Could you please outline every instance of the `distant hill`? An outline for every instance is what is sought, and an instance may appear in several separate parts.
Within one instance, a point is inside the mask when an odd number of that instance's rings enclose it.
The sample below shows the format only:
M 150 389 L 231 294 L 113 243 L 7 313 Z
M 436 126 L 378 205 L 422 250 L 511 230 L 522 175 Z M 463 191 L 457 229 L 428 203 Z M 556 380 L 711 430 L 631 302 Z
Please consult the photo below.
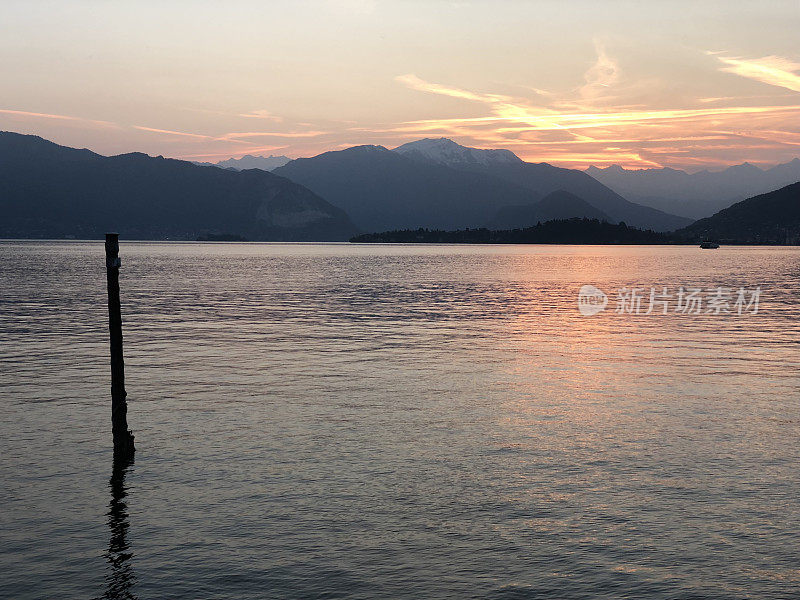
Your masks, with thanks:
M 706 170 L 691 174 L 684 171 L 670 168 L 634 170 L 627 170 L 617 165 L 604 168 L 590 167 L 586 172 L 599 181 L 634 202 L 693 218 L 706 217 L 743 199 L 775 190 L 800 180 L 800 159 L 796 158 L 790 162 L 767 169 L 762 169 L 749 163 L 733 166 L 718 172 L 710 172 Z
M 560 190 L 547 195 L 541 200 L 532 204 L 524 205 L 509 206 L 499 209 L 489 226 L 493 229 L 509 229 L 529 227 L 541 222 L 579 217 L 603 221 L 612 222 L 611 218 L 603 212 L 571 193 Z
M 389 231 L 381 233 L 365 234 L 354 237 L 350 241 L 354 243 L 444 243 L 511 244 L 658 244 L 671 243 L 670 235 L 649 230 L 645 231 L 622 224 L 612 224 L 598 220 L 574 218 L 565 220 L 555 220 L 539 223 L 532 227 L 508 230 L 490 230 L 485 228 L 450 231 L 422 229 Z
M 707 218 L 701 219 L 688 227 L 674 233 L 677 238 L 693 241 L 708 239 L 726 243 L 761 244 L 800 244 L 800 183 L 795 183 L 775 191 L 753 197 L 735 204 Z
M 389 229 L 426 227 L 443 228 L 477 227 L 486 225 L 501 206 L 517 204 L 528 204 L 538 199 L 531 191 L 483 173 L 466 172 L 454 169 L 442 164 L 416 160 L 380 146 L 358 146 L 339 151 L 327 152 L 312 158 L 297 159 L 275 170 L 275 174 L 286 177 L 312 190 L 348 213 L 358 227 L 365 231 L 380 231 Z
M 99 238 L 106 231 L 117 231 L 128 239 L 195 239 L 205 234 L 233 235 L 253 240 L 344 240 L 358 232 L 345 213 L 296 183 L 261 170 L 237 172 L 136 153 L 105 157 L 89 151 L 60 146 L 39 137 L 0 131 L 0 237 L 60 237 Z
M 531 163 L 525 162 L 508 150 L 487 150 L 464 147 L 446 138 L 432 139 L 428 138 L 405 144 L 395 149 L 396 152 L 417 160 L 448 166 L 457 170 L 485 175 L 530 190 L 538 200 L 555 191 L 564 190 L 579 197 L 607 216 L 612 222 L 623 221 L 630 225 L 664 231 L 673 230 L 687 225 L 693 220 L 630 202 L 598 181 L 581 171 L 556 167 L 545 163 Z
M 262 156 L 246 155 L 237 159 L 233 158 L 217 162 L 216 166 L 223 168 L 231 168 L 236 170 L 259 169 L 267 171 L 271 171 L 278 167 L 282 166 L 291 161 L 291 159 L 285 156 Z

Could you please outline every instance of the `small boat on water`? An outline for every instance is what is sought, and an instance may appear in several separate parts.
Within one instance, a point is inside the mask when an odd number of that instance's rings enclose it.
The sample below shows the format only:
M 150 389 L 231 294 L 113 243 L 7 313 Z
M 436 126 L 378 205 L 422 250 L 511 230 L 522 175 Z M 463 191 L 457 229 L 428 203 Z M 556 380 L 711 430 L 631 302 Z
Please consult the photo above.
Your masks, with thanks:
M 719 244 L 711 241 L 706 240 L 701 243 L 700 246 L 701 249 L 715 249 L 719 248 Z

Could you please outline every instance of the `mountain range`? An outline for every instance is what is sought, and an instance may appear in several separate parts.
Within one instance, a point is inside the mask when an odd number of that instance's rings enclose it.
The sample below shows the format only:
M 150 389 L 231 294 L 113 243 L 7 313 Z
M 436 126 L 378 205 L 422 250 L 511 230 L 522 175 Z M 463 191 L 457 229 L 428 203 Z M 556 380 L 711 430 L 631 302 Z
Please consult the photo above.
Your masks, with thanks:
M 637 203 L 695 219 L 706 217 L 741 200 L 778 189 L 800 180 L 800 159 L 796 158 L 790 162 L 766 169 L 747 163 L 730 167 L 718 172 L 702 171 L 690 174 L 684 171 L 670 168 L 634 170 L 627 170 L 616 164 L 606 168 L 588 167 L 586 173 L 628 199 Z
M 232 171 L 137 153 L 106 157 L 84 149 L 80 150 L 61 146 L 36 136 L 0 131 L 0 237 L 63 237 L 100 238 L 105 231 L 117 231 L 128 239 L 193 239 L 207 233 L 235 234 L 253 240 L 345 240 L 356 233 L 356 229 L 344 212 L 298 184 L 262 170 Z
M 800 238 L 800 182 L 742 201 L 697 222 L 630 202 L 584 172 L 523 161 L 510 151 L 469 148 L 444 138 L 417 140 L 391 150 L 381 146 L 357 146 L 288 162 L 271 172 L 257 168 L 238 170 L 134 153 L 106 157 L 87 150 L 64 147 L 35 136 L 0 131 L 0 237 L 66 237 L 99 238 L 107 230 L 116 230 L 129 239 L 240 239 L 286 241 L 347 240 L 358 233 L 423 228 L 447 230 L 485 228 L 519 230 L 555 220 L 586 219 L 663 232 L 673 230 L 670 239 L 687 242 L 707 238 L 739 243 L 797 243 Z M 795 161 L 779 168 L 756 171 L 773 177 L 794 178 Z
M 634 226 L 663 231 L 673 230 L 688 225 L 692 220 L 630 202 L 582 171 L 559 168 L 545 163 L 527 163 L 508 150 L 488 150 L 465 147 L 445 138 L 414 141 L 391 150 L 381 146 L 359 146 L 292 161 L 273 171 L 310 189 L 346 211 L 357 226 L 366 231 L 378 231 L 424 227 L 451 229 L 486 226 L 495 220 L 500 211 L 509 207 L 531 205 L 555 191 L 569 192 L 589 205 L 588 212 L 563 215 L 567 217 L 595 217 L 598 210 L 614 222 L 622 221 Z M 520 223 L 525 227 L 536 223 Z
M 686 228 L 674 233 L 679 240 L 696 242 L 707 239 L 725 243 L 754 244 L 800 244 L 800 182 L 744 200 L 718 212 L 712 216 L 697 221 Z

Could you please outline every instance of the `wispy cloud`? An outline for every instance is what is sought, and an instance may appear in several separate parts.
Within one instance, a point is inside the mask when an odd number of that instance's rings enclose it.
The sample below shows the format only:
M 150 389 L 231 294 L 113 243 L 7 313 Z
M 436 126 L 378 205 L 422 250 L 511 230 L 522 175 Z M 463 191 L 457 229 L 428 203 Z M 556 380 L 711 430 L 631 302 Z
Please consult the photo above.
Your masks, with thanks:
M 731 57 L 726 57 L 717 53 L 708 53 L 713 55 L 725 65 L 720 70 L 771 85 L 788 89 L 800 93 L 800 75 L 796 72 L 800 71 L 800 64 L 779 56 L 770 56 L 754 59 L 746 59 Z
M 510 101 L 512 97 L 496 94 L 483 94 L 462 89 L 425 81 L 413 74 L 406 74 L 395 77 L 395 80 L 412 89 L 430 93 L 481 102 L 501 102 Z
M 245 149 L 211 153 L 187 153 L 181 154 L 181 158 L 186 159 L 224 159 L 243 156 L 249 154 L 255 154 L 265 152 L 271 152 L 288 148 L 284 145 L 273 145 L 271 146 L 258 146 L 248 147 Z
M 221 136 L 214 138 L 220 140 L 235 140 L 243 138 L 268 137 L 289 138 L 312 138 L 327 134 L 327 131 L 315 131 L 310 131 L 267 132 L 237 132 L 227 133 Z
M 213 136 L 170 130 L 141 126 L 133 126 L 134 129 L 154 133 L 198 139 L 203 140 L 214 140 Z
M 6 109 L 0 109 L 0 114 L 5 114 L 17 117 L 40 119 L 49 119 L 84 123 L 112 127 L 117 127 L 117 124 L 109 121 L 91 119 L 67 115 L 44 113 Z
M 595 39 L 595 47 L 597 55 L 596 62 L 584 75 L 585 85 L 580 88 L 579 93 L 582 98 L 586 99 L 590 99 L 609 94 L 607 89 L 618 83 L 620 76 L 620 68 L 615 60 L 612 59 L 607 53 L 604 45 L 599 41 Z
M 535 97 L 517 97 L 429 82 L 411 73 L 395 79 L 411 89 L 486 105 L 485 116 L 451 117 L 402 122 L 386 127 L 383 132 L 406 138 L 428 135 L 452 136 L 477 145 L 509 148 L 528 160 L 580 166 L 618 162 L 631 168 L 675 163 L 707 166 L 737 153 L 755 152 L 764 148 L 787 148 L 793 144 L 800 113 L 800 104 L 787 104 L 781 95 L 741 98 L 731 96 L 682 98 L 676 107 L 652 107 L 648 94 L 651 88 L 663 84 L 654 78 L 632 81 L 626 78 L 619 64 L 602 43 L 596 42 L 596 60 L 585 73 L 583 85 L 561 94 L 534 89 Z M 725 65 L 724 69 L 790 89 L 800 90 L 800 77 L 792 72 L 800 66 L 775 56 L 748 62 L 716 55 Z
M 503 133 L 516 132 L 607 128 L 649 123 L 655 121 L 695 120 L 700 118 L 769 113 L 798 112 L 800 106 L 742 106 L 686 109 L 636 110 L 613 110 L 586 112 L 557 111 L 553 109 L 534 106 L 522 100 L 514 100 L 503 95 L 499 101 L 492 95 L 483 94 L 474 95 L 462 90 L 464 99 L 476 100 L 487 104 L 492 115 L 485 117 L 434 119 L 406 122 L 396 130 L 408 130 L 416 126 L 426 129 L 444 128 L 456 125 L 472 125 L 490 123 L 495 124 L 495 131 L 499 125 Z M 426 92 L 450 94 L 451 87 L 444 92 L 434 91 L 441 87 L 416 78 L 414 89 L 423 88 Z
M 283 122 L 284 119 L 281 117 L 273 114 L 266 110 L 260 109 L 262 110 L 256 110 L 245 113 L 239 113 L 237 116 L 245 118 L 249 118 L 266 120 L 274 122 Z
M 284 149 L 288 147 L 284 140 L 292 140 L 311 139 L 329 133 L 325 131 L 298 131 L 280 132 L 266 131 L 234 132 L 219 134 L 205 134 L 136 125 L 132 129 L 162 136 L 173 137 L 178 141 L 188 142 L 191 146 L 178 152 L 178 157 L 186 159 L 204 159 L 237 157 L 242 155 Z M 277 144 L 265 145 L 263 141 L 255 141 L 259 138 L 278 138 L 283 140 Z M 196 147 L 197 151 L 190 148 Z M 218 150 L 214 151 L 215 146 Z

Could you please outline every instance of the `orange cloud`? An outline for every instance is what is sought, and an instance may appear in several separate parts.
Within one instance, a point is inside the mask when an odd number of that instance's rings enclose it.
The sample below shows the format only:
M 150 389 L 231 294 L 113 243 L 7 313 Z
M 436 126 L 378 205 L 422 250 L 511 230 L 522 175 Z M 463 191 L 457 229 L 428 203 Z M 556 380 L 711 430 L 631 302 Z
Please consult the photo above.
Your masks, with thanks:
M 492 117 L 433 119 L 407 122 L 400 126 L 419 125 L 422 129 L 429 128 L 437 129 L 444 126 L 483 123 L 498 123 L 516 124 L 501 130 L 505 132 L 535 130 L 540 131 L 566 129 L 610 127 L 638 124 L 659 120 L 681 120 L 724 116 L 729 115 L 744 115 L 764 113 L 784 113 L 800 111 L 800 106 L 743 106 L 708 108 L 593 112 L 586 113 L 576 112 L 558 112 L 552 109 L 531 106 L 523 101 L 515 101 L 509 97 L 481 94 L 474 94 L 460 89 L 457 97 L 489 104 Z M 414 89 L 422 89 L 427 92 L 453 96 L 452 89 L 425 82 L 415 77 Z
M 601 44 L 596 44 L 597 60 L 584 76 L 585 84 L 569 94 L 544 93 L 537 89 L 535 100 L 469 90 L 428 82 L 414 75 L 398 76 L 397 81 L 412 89 L 480 103 L 486 106 L 486 116 L 464 118 L 450 117 L 402 122 L 379 131 L 405 138 L 428 135 L 457 136 L 466 143 L 511 149 L 523 158 L 536 162 L 547 161 L 579 167 L 616 162 L 628 167 L 645 167 L 667 164 L 722 164 L 726 161 L 758 160 L 746 153 L 767 149 L 788 153 L 797 142 L 800 104 L 787 105 L 781 96 L 769 96 L 773 103 L 751 105 L 756 97 L 749 97 L 743 102 L 734 97 L 683 99 L 683 107 L 648 108 L 649 103 L 635 100 L 647 98 L 645 82 L 625 82 L 622 70 Z M 725 69 L 790 89 L 800 89 L 800 77 L 791 72 L 800 66 L 778 57 L 747 61 L 717 57 L 728 65 Z M 658 84 L 657 80 L 648 80 L 647 84 Z

